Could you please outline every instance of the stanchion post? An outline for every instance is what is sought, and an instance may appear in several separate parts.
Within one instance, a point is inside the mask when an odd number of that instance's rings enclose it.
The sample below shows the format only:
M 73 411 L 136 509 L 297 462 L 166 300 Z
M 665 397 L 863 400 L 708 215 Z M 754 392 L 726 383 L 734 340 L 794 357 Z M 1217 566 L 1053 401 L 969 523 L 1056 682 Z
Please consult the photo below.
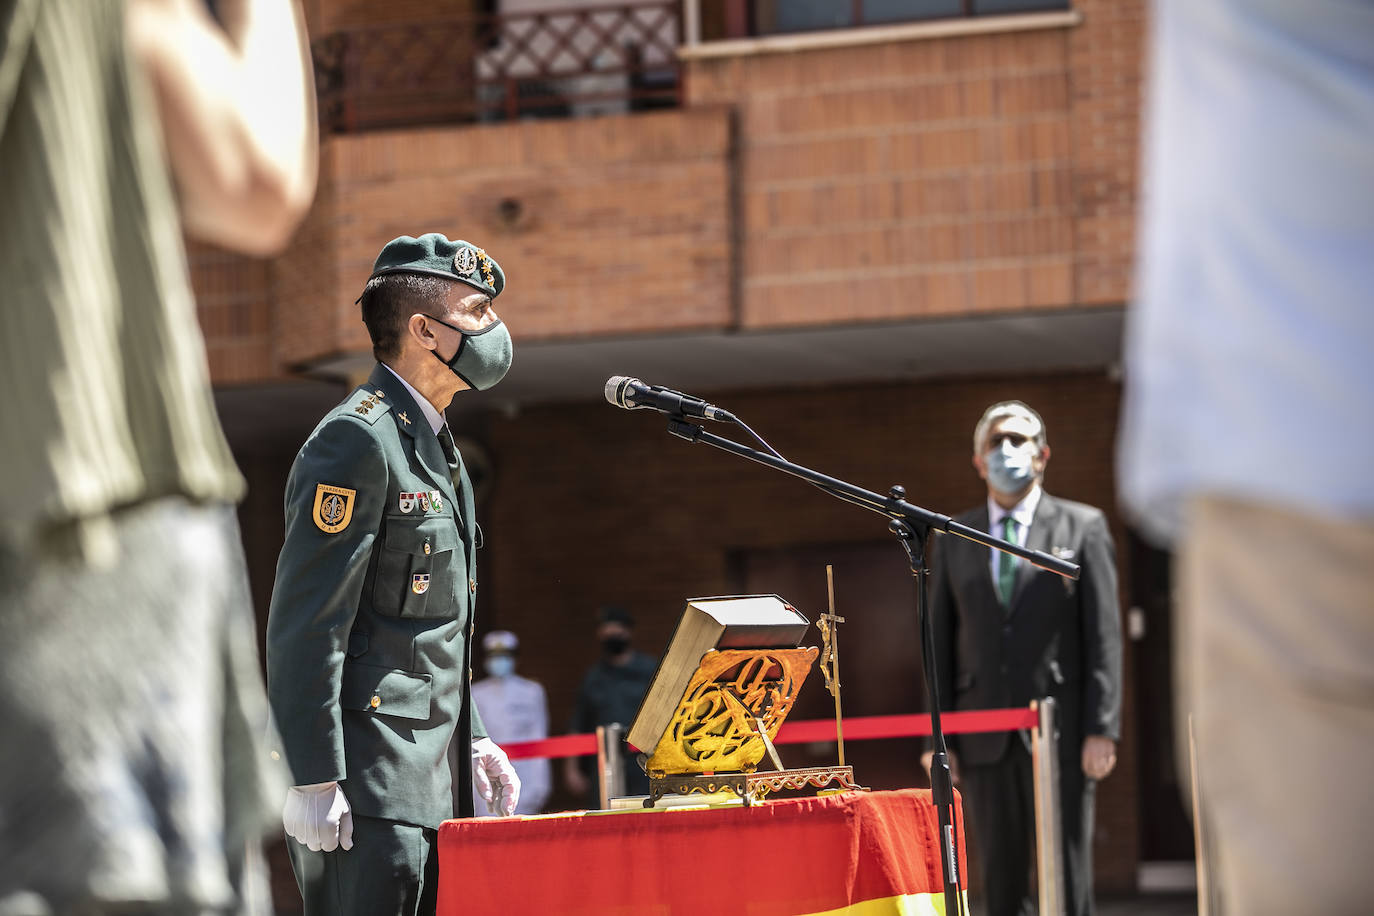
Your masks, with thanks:
M 1037 714 L 1038 722 L 1032 733 L 1032 756 L 1039 907 L 1040 916 L 1065 916 L 1065 906 L 1063 882 L 1063 852 L 1058 762 L 1054 698 L 1043 698 L 1030 704 Z
M 623 757 L 620 751 L 620 745 L 623 727 L 619 722 L 603 726 L 598 726 L 596 730 L 597 746 L 597 766 L 600 807 L 603 811 L 610 808 L 610 798 L 623 796 L 625 792 L 625 776 L 623 766 Z

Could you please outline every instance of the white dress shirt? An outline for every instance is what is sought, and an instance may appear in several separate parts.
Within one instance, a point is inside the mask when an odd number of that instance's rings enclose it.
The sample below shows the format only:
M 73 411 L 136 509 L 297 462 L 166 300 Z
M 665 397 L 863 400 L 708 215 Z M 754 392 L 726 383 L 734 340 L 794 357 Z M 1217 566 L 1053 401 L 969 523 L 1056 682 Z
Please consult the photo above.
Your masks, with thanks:
M 1043 491 L 1038 481 L 1022 500 L 1010 509 L 1003 509 L 989 493 L 987 501 L 989 520 L 989 533 L 1003 538 L 1002 529 L 1003 519 L 1009 515 L 1015 520 L 1017 527 L 1015 542 L 1021 546 L 1026 546 L 1028 531 Z M 990 548 L 990 573 L 995 588 L 999 580 L 998 572 L 1002 551 Z M 1019 568 L 1022 559 L 1012 554 L 1013 568 Z
M 421 409 L 432 430 L 436 434 L 446 423 L 444 415 L 436 408 L 416 389 L 387 364 L 382 363 L 404 386 L 414 399 Z

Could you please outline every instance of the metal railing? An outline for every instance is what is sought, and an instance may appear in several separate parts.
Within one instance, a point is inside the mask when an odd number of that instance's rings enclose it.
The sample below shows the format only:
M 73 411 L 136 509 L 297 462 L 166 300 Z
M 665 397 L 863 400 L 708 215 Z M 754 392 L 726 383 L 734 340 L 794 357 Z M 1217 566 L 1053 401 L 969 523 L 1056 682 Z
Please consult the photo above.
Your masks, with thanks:
M 508 120 L 530 117 L 582 116 L 679 105 L 681 81 L 677 53 L 681 32 L 681 0 L 637 0 L 622 3 L 446 18 L 408 24 L 348 28 L 322 37 L 312 44 L 322 129 L 327 132 L 346 132 L 391 127 Z

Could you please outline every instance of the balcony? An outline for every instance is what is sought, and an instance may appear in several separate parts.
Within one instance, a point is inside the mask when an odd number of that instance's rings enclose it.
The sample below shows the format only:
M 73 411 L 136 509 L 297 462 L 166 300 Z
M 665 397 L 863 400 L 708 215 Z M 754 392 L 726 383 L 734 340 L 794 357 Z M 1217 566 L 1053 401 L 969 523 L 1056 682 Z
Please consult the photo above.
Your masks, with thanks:
M 355 26 L 324 35 L 313 43 L 322 130 L 334 134 L 391 128 L 512 121 L 534 118 L 587 116 L 682 106 L 684 99 L 679 45 L 707 42 L 700 50 L 729 46 L 735 40 L 842 30 L 858 34 L 885 25 L 967 20 L 1070 9 L 1070 0 L 648 0 L 590 5 L 580 0 L 536 0 L 547 5 L 539 9 L 517 9 L 523 0 L 507 0 L 505 13 L 483 13 L 400 24 Z
M 408 24 L 359 27 L 337 31 L 313 42 L 322 131 L 344 133 L 388 128 L 507 121 L 543 117 L 574 117 L 678 106 L 681 82 L 677 56 L 682 16 L 680 0 L 638 0 L 626 3 L 444 18 Z

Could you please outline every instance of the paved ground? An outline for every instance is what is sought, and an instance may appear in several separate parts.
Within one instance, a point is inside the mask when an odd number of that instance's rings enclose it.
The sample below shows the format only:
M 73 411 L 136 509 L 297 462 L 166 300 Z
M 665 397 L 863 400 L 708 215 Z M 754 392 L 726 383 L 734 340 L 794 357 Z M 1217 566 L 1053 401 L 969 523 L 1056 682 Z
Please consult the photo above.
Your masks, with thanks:
M 1151 893 L 1127 897 L 1097 897 L 1096 916 L 1197 916 L 1196 894 Z M 978 899 L 970 900 L 971 916 L 979 916 L 983 912 Z
M 1195 894 L 1149 894 L 1125 898 L 1098 898 L 1097 916 L 1197 916 L 1197 900 Z

